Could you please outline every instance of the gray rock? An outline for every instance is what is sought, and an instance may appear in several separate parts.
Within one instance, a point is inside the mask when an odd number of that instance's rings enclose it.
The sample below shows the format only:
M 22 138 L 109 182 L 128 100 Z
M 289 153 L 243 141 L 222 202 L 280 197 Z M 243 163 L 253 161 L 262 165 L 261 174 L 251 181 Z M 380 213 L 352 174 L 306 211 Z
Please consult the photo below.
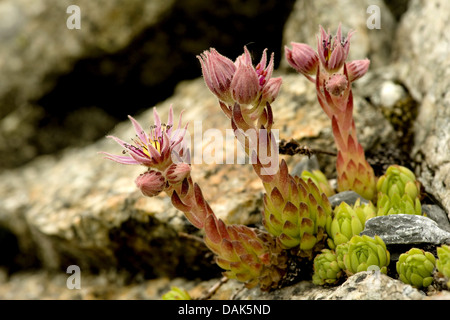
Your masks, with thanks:
M 426 296 L 416 289 L 409 285 L 407 285 L 400 281 L 392 278 L 378 271 L 368 271 L 358 273 L 350 277 L 326 299 L 331 300 L 420 300 L 425 298 Z
M 301 175 L 303 171 L 307 171 L 311 172 L 314 170 L 319 170 L 320 168 L 319 163 L 317 157 L 314 155 L 309 158 L 307 157 L 302 158 L 294 167 L 292 171 L 289 173 L 294 176 L 296 175 L 301 176 Z
M 264 300 L 420 300 L 425 298 L 426 296 L 416 289 L 399 281 L 377 271 L 364 271 L 356 274 L 348 278 L 342 285 L 334 287 L 325 287 L 317 286 L 308 281 L 303 281 L 294 285 L 271 292 L 262 292 L 257 288 L 249 290 L 244 290 L 234 297 L 240 300 L 253 300 L 257 299 Z
M 449 219 L 445 211 L 437 205 L 423 204 L 422 207 L 422 212 L 429 218 L 436 222 L 440 228 L 449 232 L 450 232 L 450 224 Z
M 418 178 L 424 186 L 426 191 L 434 195 L 437 200 L 441 202 L 448 215 L 450 211 L 450 72 L 450 34 L 448 30 L 448 12 L 450 12 L 450 2 L 445 0 L 428 1 L 418 0 L 412 0 L 398 27 L 394 48 L 395 66 L 398 77 L 407 88 L 415 100 L 419 102 L 418 116 L 414 126 L 414 140 L 413 155 L 418 164 L 416 172 Z
M 450 243 L 450 233 L 440 228 L 436 222 L 428 218 L 423 216 L 403 214 L 393 214 L 395 215 L 380 216 L 372 218 L 366 221 L 365 228 L 360 234 L 372 237 L 376 235 L 382 238 L 386 245 L 397 244 L 423 244 L 421 243 L 437 244 Z
M 328 198 L 332 207 L 338 206 L 341 202 L 345 202 L 350 205 L 353 205 L 359 198 L 361 203 L 369 203 L 369 201 L 353 191 L 343 191 L 331 196 Z

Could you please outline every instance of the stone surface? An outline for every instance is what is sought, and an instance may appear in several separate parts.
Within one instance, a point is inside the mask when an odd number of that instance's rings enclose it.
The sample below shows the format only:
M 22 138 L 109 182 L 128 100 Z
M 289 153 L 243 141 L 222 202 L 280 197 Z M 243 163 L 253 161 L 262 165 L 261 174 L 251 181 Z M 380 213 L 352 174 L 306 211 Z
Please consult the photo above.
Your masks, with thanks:
M 366 0 L 362 1 L 356 1 L 342 0 L 338 2 L 331 0 L 307 1 L 309 0 L 297 0 L 293 10 L 286 24 L 283 36 L 283 46 L 286 45 L 290 46 L 290 41 L 307 43 L 314 48 L 317 48 L 317 41 L 316 36 L 319 31 L 319 25 L 323 26 L 325 30 L 330 29 L 334 34 L 341 21 L 344 35 L 351 29 L 356 31 L 352 38 L 351 51 L 350 49 L 349 60 L 369 58 L 371 61 L 371 68 L 376 68 L 384 65 L 389 62 L 393 40 L 392 30 L 395 30 L 396 22 L 390 11 L 385 5 L 383 1 Z M 380 9 L 381 21 L 381 29 L 368 29 L 366 22 L 370 15 L 366 11 L 370 5 L 377 5 Z M 282 62 L 283 68 L 289 68 L 285 58 Z M 332 14 L 330 14 L 330 8 L 332 8 Z
M 0 244 L 6 251 L 0 261 L 0 297 L 14 299 L 157 299 L 173 285 L 187 288 L 194 297 L 199 297 L 220 280 L 220 270 L 214 263 L 210 252 L 199 239 L 201 233 L 194 229 L 164 195 L 152 198 L 144 198 L 135 187 L 134 180 L 145 168 L 120 165 L 103 159 L 98 151 L 121 153 L 121 148 L 111 140 L 102 139 L 85 147 L 71 147 L 55 155 L 41 156 L 24 166 L 0 173 Z M 414 1 L 401 20 L 395 46 L 397 57 L 395 65 L 385 65 L 390 57 L 391 38 L 395 25 L 383 3 L 370 1 L 382 8 L 382 30 L 368 30 L 365 25 L 368 2 L 354 3 L 343 1 L 329 14 L 330 3 L 323 0 L 314 2 L 298 1 L 286 29 L 284 40 L 306 42 L 314 46 L 319 23 L 332 29 L 342 20 L 344 27 L 358 29 L 352 41 L 352 59 L 370 58 L 374 60 L 367 75 L 355 83 L 354 97 L 355 105 L 354 113 L 358 138 L 367 152 L 392 142 L 394 135 L 404 129 L 386 115 L 407 108 L 400 105 L 405 98 L 419 104 L 419 116 L 414 127 L 414 155 L 420 161 L 416 172 L 428 191 L 448 209 L 449 120 L 448 113 L 448 42 L 443 15 L 448 5 L 445 0 L 430 4 L 424 1 Z M 262 293 L 258 288 L 246 290 L 241 283 L 229 280 L 211 299 L 398 299 L 449 298 L 445 291 L 429 297 L 393 278 L 374 272 L 356 274 L 337 287 L 319 287 L 306 280 L 269 293 Z M 227 222 L 260 226 L 263 188 L 249 165 L 221 165 L 202 163 L 193 165 L 193 178 L 199 183 L 216 214 Z M 279 96 L 273 105 L 276 129 L 280 129 L 280 138 L 293 138 L 311 147 L 335 151 L 330 122 L 318 105 L 314 85 L 302 77 L 281 68 L 274 76 L 283 75 L 283 84 Z M 195 121 L 202 121 L 201 133 L 210 128 L 219 128 L 224 131 L 231 126 L 200 78 L 180 83 L 172 97 L 156 106 L 164 121 L 170 104 L 174 105 L 176 115 L 185 108 L 184 120 L 190 122 L 191 135 L 195 129 Z M 22 0 L 18 2 L 5 1 L 0 4 L 1 27 L 0 36 L 7 44 L 24 27 L 16 21 L 31 14 L 41 16 L 49 2 L 38 1 L 29 6 Z M 23 107 L 1 120 L 1 129 L 13 134 L 18 132 L 33 136 L 33 128 L 22 121 L 23 116 L 33 117 L 41 112 L 27 102 L 29 98 L 39 96 L 36 82 L 46 74 L 23 69 L 30 75 L 29 84 L 20 94 Z M 429 219 L 413 216 L 415 222 L 408 224 L 399 217 L 389 225 L 419 239 L 425 226 L 432 228 L 431 241 L 448 240 L 448 234 Z M 71 264 L 78 264 L 83 272 L 84 286 L 82 291 L 69 291 L 65 285 L 67 274 L 59 272 Z M 320 169 L 332 180 L 335 176 L 335 157 L 318 155 L 317 159 Z M 128 120 L 109 132 L 128 141 L 135 134 Z M 126 38 L 120 35 L 115 39 L 91 43 L 104 45 L 103 50 L 117 50 Z M 67 62 L 55 67 L 56 57 L 48 67 L 43 63 L 39 67 L 60 73 L 69 68 L 68 63 L 75 57 L 69 56 Z M 135 116 L 146 128 L 152 121 L 152 110 L 148 109 Z M 17 93 L 7 88 L 16 80 L 13 76 L 11 82 L 2 82 L 0 92 L 12 92 L 9 101 L 17 99 Z M 302 156 L 284 157 L 292 171 Z M 19 140 L 10 140 L 14 146 L 33 155 Z M 5 67 L 8 75 L 13 68 L 19 68 L 18 58 Z M 55 84 L 51 74 L 42 85 L 48 88 Z M 62 2 L 51 12 L 52 16 L 66 5 Z M 194 141 L 204 149 L 210 140 Z M 35 271 L 16 272 L 27 267 L 40 268 Z M 77 42 L 68 37 L 68 45 L 77 47 Z M 59 137 L 48 135 L 46 141 L 50 143 Z M 105 115 L 100 113 L 92 121 L 99 121 Z M 15 156 L 14 149 L 8 149 L 8 155 Z M 39 41 L 35 45 L 46 50 Z M 86 20 L 86 28 L 92 20 Z
M 94 100 L 78 106 L 80 114 L 63 117 L 73 106 L 73 101 L 85 95 L 81 83 L 74 83 L 61 99 L 57 106 L 45 108 L 39 100 L 53 89 L 60 77 L 72 71 L 77 61 L 109 54 L 123 50 L 145 29 L 157 25 L 172 6 L 174 1 L 153 1 L 131 0 L 124 6 L 122 1 L 76 1 L 80 9 L 81 29 L 70 29 L 65 25 L 69 15 L 66 9 L 74 3 L 68 0 L 58 1 L 50 0 L 40 1 L 17 0 L 19 1 L 2 1 L 0 5 L 0 39 L 2 43 L 0 51 L 0 151 L 3 155 L 0 161 L 0 168 L 17 166 L 32 159 L 38 154 L 54 152 L 68 145 L 80 145 L 97 138 L 101 134 L 99 130 L 107 130 L 115 124 L 112 116 L 96 107 Z M 70 129 L 76 134 L 69 134 Z M 50 143 L 52 137 L 54 142 Z
M 350 205 L 353 205 L 359 198 L 361 203 L 369 203 L 369 201 L 361 197 L 360 195 L 353 191 L 343 191 L 329 197 L 329 200 L 332 207 L 338 206 L 340 203 L 345 202 Z
M 196 55 L 212 46 L 237 55 L 245 44 L 259 56 L 266 46 L 279 52 L 283 25 L 294 1 L 226 0 L 212 6 L 207 1 L 199 0 L 184 1 L 180 0 L 143 0 L 77 1 L 76 5 L 80 8 L 81 29 L 68 29 L 65 22 L 70 16 L 66 8 L 75 2 L 67 0 L 5 0 L 0 3 L 0 71 L 0 151 L 3 155 L 0 159 L 0 170 L 19 166 L 38 155 L 55 153 L 68 146 L 84 146 L 99 138 L 117 122 L 126 118 L 127 113 L 134 113 L 154 105 L 170 96 L 179 81 L 199 77 L 201 73 Z
M 217 274 L 219 268 L 211 262 L 212 257 L 204 246 L 189 238 L 179 237 L 178 232 L 196 234 L 196 230 L 185 219 L 182 214 L 171 206 L 169 199 L 162 195 L 152 198 L 144 198 L 134 186 L 134 179 L 145 169 L 137 166 L 124 166 L 104 159 L 97 152 L 102 151 L 121 153 L 121 148 L 111 140 L 103 139 L 87 147 L 66 149 L 61 155 L 40 157 L 27 166 L 2 173 L 0 179 L 0 193 L 5 200 L 0 203 L 0 225 L 18 240 L 18 265 L 41 265 L 45 268 L 54 269 L 66 268 L 70 264 L 77 264 L 84 269 L 95 270 L 122 268 L 133 273 L 143 273 L 148 276 L 177 275 L 193 276 L 201 272 L 204 276 Z M 193 163 L 192 176 L 200 185 L 217 216 L 232 224 L 260 225 L 262 205 L 262 184 L 253 173 L 250 165 L 220 165 L 203 163 L 198 164 Z M 311 142 L 322 148 L 334 148 L 328 119 L 317 104 L 313 85 L 306 83 L 299 75 L 287 75 L 284 79 L 283 89 L 274 105 L 275 115 L 275 128 L 280 128 L 280 137 L 294 138 Z M 208 90 L 201 79 L 180 83 L 174 96 L 157 106 L 162 119 L 166 118 L 169 105 L 173 104 L 176 115 L 184 108 L 183 122 L 190 122 L 190 133 L 193 138 L 196 130 L 201 133 L 211 128 L 221 128 L 223 135 L 230 126 L 213 96 Z M 373 127 L 367 132 L 367 125 L 376 117 L 380 126 L 387 121 L 368 105 L 360 104 L 354 111 L 373 118 L 360 117 L 356 128 L 361 129 L 360 139 L 365 146 L 373 142 L 370 132 L 377 129 Z M 126 120 L 109 133 L 127 140 L 135 136 L 130 122 Z M 152 121 L 152 109 L 135 117 L 144 125 Z M 284 157 L 291 168 L 302 156 Z M 332 163 L 329 173 L 334 171 L 334 158 L 321 160 L 321 165 Z M 207 138 L 191 143 L 205 147 L 210 142 Z M 385 130 L 384 140 L 389 138 L 389 130 Z M 201 128 L 195 126 L 196 121 L 202 121 Z M 357 103 L 362 100 L 355 97 Z
M 366 221 L 365 228 L 361 233 L 361 235 L 367 235 L 371 237 L 377 235 L 382 238 L 387 245 L 396 244 L 419 244 L 423 243 L 436 244 L 450 243 L 450 233 L 440 228 L 436 222 L 424 216 L 403 214 L 393 214 L 395 215 L 380 216 L 372 218 Z
M 263 293 L 258 289 L 244 290 L 240 293 L 236 295 L 236 298 L 254 300 L 252 299 L 270 300 L 274 299 L 279 300 L 373 300 L 419 300 L 423 299 L 427 296 L 414 288 L 379 272 L 373 271 L 367 271 L 358 273 L 348 278 L 342 285 L 334 287 L 322 287 L 314 285 L 308 281 L 303 281 L 294 285 L 267 293 Z
M 422 212 L 429 218 L 436 222 L 440 228 L 448 232 L 450 232 L 450 222 L 448 217 L 446 213 L 443 209 L 436 205 L 425 204 L 423 205 L 422 206 Z
M 418 164 L 417 172 L 418 178 L 423 184 L 426 191 L 434 195 L 437 200 L 442 204 L 448 215 L 450 211 L 450 53 L 450 36 L 448 32 L 448 13 L 450 9 L 450 3 L 445 0 L 428 1 L 412 0 L 398 27 L 394 49 L 394 53 L 398 77 L 405 85 L 415 100 L 419 102 L 418 116 L 414 126 L 414 140 L 413 155 Z

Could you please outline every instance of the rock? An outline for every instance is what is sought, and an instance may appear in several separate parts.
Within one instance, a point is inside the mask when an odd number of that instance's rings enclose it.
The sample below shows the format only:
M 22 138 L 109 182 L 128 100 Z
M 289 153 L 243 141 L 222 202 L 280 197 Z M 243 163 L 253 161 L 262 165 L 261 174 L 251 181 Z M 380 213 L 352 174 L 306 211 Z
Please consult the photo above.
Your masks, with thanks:
M 335 291 L 327 298 L 330 300 L 420 300 L 426 297 L 424 294 L 411 286 L 405 284 L 399 280 L 394 279 L 378 271 L 367 271 L 358 273 L 350 277 Z
M 436 222 L 440 228 L 448 232 L 450 232 L 450 223 L 446 213 L 443 209 L 436 205 L 424 204 L 422 206 L 422 212 L 429 218 Z
M 205 277 L 215 275 L 220 269 L 211 261 L 212 257 L 204 245 L 190 238 L 180 238 L 179 233 L 199 235 L 179 211 L 173 208 L 168 198 L 163 195 L 152 198 L 143 197 L 134 185 L 134 179 L 145 169 L 137 166 L 123 166 L 104 159 L 96 152 L 105 151 L 117 154 L 121 152 L 120 146 L 108 139 L 103 139 L 87 147 L 67 149 L 58 156 L 47 156 L 38 158 L 26 166 L 0 174 L 0 193 L 5 200 L 0 203 L 0 225 L 16 238 L 21 256 L 30 260 L 27 265 L 40 265 L 47 269 L 64 269 L 71 264 L 78 264 L 82 269 L 93 271 L 114 268 L 122 268 L 132 273 L 143 273 L 149 276 L 177 275 L 192 276 L 201 273 Z M 199 183 L 217 216 L 229 223 L 260 225 L 263 187 L 250 165 L 221 165 L 202 163 L 193 164 L 193 179 Z M 302 139 L 317 142 L 317 146 L 333 145 L 329 120 L 317 104 L 314 86 L 307 83 L 298 75 L 287 75 L 284 79 L 282 92 L 274 104 L 275 128 L 280 128 L 280 137 Z M 223 134 L 231 127 L 219 107 L 215 98 L 208 90 L 200 78 L 179 84 L 174 96 L 156 107 L 162 119 L 166 119 L 169 105 L 173 104 L 176 115 L 184 108 L 183 120 L 190 123 L 189 129 L 193 138 L 195 129 L 201 133 L 211 128 L 220 128 Z M 359 130 L 377 118 L 376 124 L 383 125 L 383 116 L 372 111 L 355 108 L 361 115 L 357 124 Z M 130 122 L 126 121 L 117 126 L 111 133 L 127 141 L 135 135 Z M 145 126 L 152 120 L 152 109 L 135 117 Z M 291 167 L 301 156 L 288 157 L 283 156 Z M 366 136 L 366 131 L 361 130 L 361 140 L 365 145 L 371 138 Z M 193 142 L 205 146 L 209 143 L 208 139 Z M 195 127 L 195 121 L 201 121 L 203 128 Z M 388 130 L 379 130 L 385 133 L 384 138 L 389 139 Z M 334 171 L 334 158 L 330 157 L 330 162 Z
M 300 177 L 303 171 L 307 171 L 311 172 L 314 170 L 320 170 L 320 166 L 318 160 L 317 161 L 317 156 L 314 155 L 309 158 L 307 157 L 302 158 L 297 164 L 296 164 L 291 172 L 291 175 L 295 176 L 296 175 Z
M 394 44 L 395 69 L 399 78 L 419 105 L 417 120 L 414 125 L 414 143 L 412 155 L 418 164 L 416 174 L 428 193 L 432 194 L 442 204 L 448 215 L 450 211 L 450 87 L 450 35 L 448 31 L 448 17 L 447 13 L 450 9 L 450 3 L 445 0 L 428 1 L 412 0 L 398 27 Z
M 0 162 L 0 169 L 17 166 L 32 159 L 37 155 L 55 152 L 68 145 L 80 145 L 92 141 L 102 135 L 100 130 L 109 130 L 115 123 L 114 117 L 98 108 L 94 100 L 76 106 L 81 109 L 79 114 L 63 117 L 73 111 L 73 101 L 84 96 L 86 92 L 83 88 L 84 81 L 70 84 L 70 89 L 59 97 L 60 101 L 50 107 L 42 100 L 55 86 L 59 78 L 72 71 L 78 60 L 92 58 L 117 52 L 125 48 L 144 30 L 158 24 L 176 1 L 153 1 L 131 0 L 125 8 L 120 1 L 78 1 L 77 5 L 80 9 L 81 29 L 69 29 L 65 24 L 70 15 L 66 12 L 72 1 L 38 1 L 20 0 L 18 1 L 3 1 L 0 6 L 1 26 L 0 39 L 2 43 L 0 50 L 0 122 L 0 152 L 4 154 Z M 94 87 L 98 90 L 101 85 L 97 82 Z
M 369 58 L 371 61 L 371 68 L 376 68 L 384 65 L 389 62 L 392 43 L 392 32 L 396 27 L 396 22 L 389 10 L 382 1 L 365 0 L 356 2 L 345 0 L 337 2 L 330 0 L 311 1 L 303 0 L 297 0 L 290 16 L 286 23 L 283 38 L 283 46 L 286 45 L 290 46 L 290 42 L 300 42 L 308 44 L 314 48 L 318 47 L 316 37 L 319 31 L 319 25 L 323 26 L 325 30 L 335 32 L 339 23 L 342 22 L 342 26 L 344 35 L 351 29 L 356 31 L 352 38 L 352 43 L 349 56 L 349 60 Z M 381 14 L 381 29 L 369 29 L 367 26 L 367 20 L 371 16 L 367 12 L 368 6 L 375 5 L 379 7 Z M 283 58 L 281 66 L 285 69 L 289 69 L 287 62 Z M 330 8 L 332 8 L 332 14 L 330 14 Z
M 338 206 L 340 203 L 345 202 L 350 205 L 353 205 L 359 198 L 361 203 L 369 203 L 369 201 L 353 191 L 343 191 L 329 197 L 329 200 L 332 207 Z
M 201 73 L 196 55 L 212 46 L 236 55 L 242 53 L 242 47 L 246 44 L 259 55 L 265 47 L 276 50 L 278 65 L 282 26 L 294 1 L 227 0 L 213 6 L 203 0 L 187 1 L 173 0 L 165 1 L 130 0 L 124 5 L 122 0 L 104 1 L 77 0 L 76 4 L 80 9 L 81 29 L 68 29 L 65 22 L 71 15 L 65 11 L 74 1 L 43 0 L 39 1 L 23 0 L 7 0 L 0 3 L 0 39 L 2 44 L 0 51 L 0 151 L 3 155 L 0 159 L 0 169 L 17 167 L 42 154 L 51 154 L 69 146 L 84 146 L 98 139 L 119 121 L 125 119 L 128 113 L 135 113 L 164 100 L 172 94 L 175 86 L 179 81 L 199 77 Z
M 393 214 L 395 215 L 380 216 L 372 218 L 366 221 L 365 228 L 360 234 L 372 237 L 376 235 L 382 238 L 386 245 L 399 244 L 418 244 L 425 243 L 438 245 L 445 243 L 450 243 L 450 233 L 440 228 L 436 222 L 428 218 L 423 216 L 403 214 Z
M 244 290 L 240 293 L 236 295 L 236 299 L 249 300 L 345 300 L 420 300 L 425 298 L 425 295 L 413 287 L 379 272 L 375 271 L 360 272 L 348 278 L 342 285 L 334 287 L 322 287 L 314 285 L 308 281 L 303 281 L 292 286 L 276 290 L 268 293 L 262 292 L 257 288 L 249 290 Z

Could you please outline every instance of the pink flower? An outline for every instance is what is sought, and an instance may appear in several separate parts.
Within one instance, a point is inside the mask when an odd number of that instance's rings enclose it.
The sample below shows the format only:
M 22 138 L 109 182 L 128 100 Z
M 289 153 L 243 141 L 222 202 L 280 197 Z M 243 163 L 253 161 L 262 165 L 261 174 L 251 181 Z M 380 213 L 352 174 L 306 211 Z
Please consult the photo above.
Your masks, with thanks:
M 154 170 L 150 170 L 140 175 L 136 178 L 135 182 L 137 186 L 145 196 L 152 197 L 157 195 L 164 190 L 166 184 L 165 179 L 160 172 Z
M 370 60 L 369 59 L 365 59 L 363 60 L 355 60 L 348 63 L 346 65 L 350 82 L 353 82 L 365 75 L 368 70 L 370 64 Z
M 351 31 L 347 34 L 347 38 L 342 38 L 341 25 L 340 23 L 337 30 L 335 37 L 325 31 L 321 25 L 320 28 L 320 37 L 318 40 L 318 52 L 319 58 L 323 67 L 330 73 L 336 72 L 340 70 L 348 56 L 350 44 L 350 39 L 353 33 Z
M 268 102 L 270 104 L 275 100 L 278 95 L 282 82 L 282 78 L 280 77 L 276 77 L 278 78 L 272 78 L 268 81 L 267 82 L 262 91 L 262 100 L 261 104 L 265 106 L 265 102 Z
M 197 57 L 200 61 L 204 80 L 207 86 L 211 91 L 214 94 L 222 101 L 226 103 L 232 103 L 230 88 L 231 81 L 236 69 L 235 63 L 228 58 L 220 54 L 212 47 L 209 51 L 205 51 Z
M 138 164 L 163 171 L 172 164 L 174 159 L 178 161 L 189 158 L 187 151 L 187 147 L 184 145 L 183 141 L 187 126 L 183 129 L 180 128 L 181 122 L 181 114 L 180 117 L 178 127 L 175 131 L 173 128 L 173 109 L 170 105 L 168 120 L 167 124 L 162 124 L 155 107 L 154 110 L 154 125 L 150 127 L 150 133 L 145 132 L 139 123 L 133 117 L 128 116 L 132 123 L 136 132 L 136 138 L 133 140 L 134 144 L 130 144 L 114 136 L 106 136 L 114 140 L 124 148 L 123 154 L 128 153 L 128 155 L 115 155 L 105 152 L 100 152 L 106 154 L 106 158 L 122 164 Z
M 292 50 L 285 46 L 285 56 L 289 64 L 298 72 L 304 75 L 309 79 L 312 80 L 311 75 L 315 75 L 317 72 L 317 68 L 319 65 L 319 59 L 317 54 L 312 47 L 306 44 L 302 43 L 291 42 Z
M 253 66 L 249 63 L 240 63 L 233 77 L 231 84 L 231 91 L 232 97 L 234 101 L 240 104 L 252 104 L 258 98 L 260 89 L 258 75 Z
M 266 102 L 273 102 L 277 96 L 281 85 L 281 78 L 271 78 L 274 67 L 274 57 L 273 52 L 268 62 L 267 55 L 267 49 L 264 50 L 261 60 L 256 66 L 252 66 L 252 59 L 248 49 L 244 46 L 244 53 L 238 57 L 234 63 L 229 59 L 221 55 L 213 48 L 196 57 L 200 60 L 202 68 L 203 77 L 208 88 L 217 96 L 219 100 L 232 107 L 236 102 L 243 105 L 251 105 L 256 108 L 259 106 L 265 106 Z
M 169 183 L 169 184 L 174 185 L 180 183 L 186 178 L 190 175 L 191 168 L 189 164 L 185 163 L 174 163 L 169 166 L 164 173 L 164 175 Z

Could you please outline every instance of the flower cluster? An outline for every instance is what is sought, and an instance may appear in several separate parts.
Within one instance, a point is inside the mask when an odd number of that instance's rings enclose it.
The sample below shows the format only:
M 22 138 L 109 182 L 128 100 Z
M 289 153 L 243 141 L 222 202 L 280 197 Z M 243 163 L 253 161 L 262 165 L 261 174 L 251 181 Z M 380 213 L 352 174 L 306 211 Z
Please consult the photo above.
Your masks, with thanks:
M 267 61 L 267 48 L 263 53 L 261 60 L 256 66 L 253 66 L 251 56 L 247 48 L 244 46 L 244 53 L 233 62 L 233 61 L 219 53 L 213 47 L 208 51 L 204 51 L 201 55 L 197 56 L 200 62 L 204 79 L 207 86 L 211 91 L 220 100 L 220 105 L 228 117 L 232 118 L 233 109 L 235 104 L 242 106 L 247 106 L 242 113 L 246 121 L 251 122 L 259 120 L 261 124 L 267 125 L 267 116 L 264 112 L 267 103 L 270 104 L 277 98 L 282 82 L 281 77 L 271 79 L 274 67 L 274 57 L 273 52 L 268 63 Z
M 339 25 L 335 36 L 321 28 L 317 46 L 317 52 L 307 44 L 292 42 L 292 49 L 285 47 L 285 53 L 288 63 L 297 71 L 316 85 L 316 90 L 319 103 L 331 121 L 333 134 L 338 151 L 338 157 L 336 165 L 338 176 L 338 191 L 353 190 L 368 200 L 373 200 L 376 195 L 375 188 L 375 176 L 372 168 L 365 159 L 364 150 L 357 140 L 355 124 L 353 118 L 353 98 L 351 84 L 363 76 L 367 71 L 370 63 L 368 59 L 346 62 L 349 52 L 351 39 L 353 32 L 349 32 L 346 37 L 342 37 L 341 25 Z
M 248 48 L 234 62 L 214 49 L 206 50 L 198 56 L 206 86 L 217 97 L 219 106 L 229 120 L 236 139 L 241 143 L 253 166 L 254 172 L 260 179 L 264 188 L 262 218 L 263 230 L 241 225 L 228 225 L 216 216 L 199 186 L 191 177 L 190 154 L 185 139 L 187 125 L 183 127 L 181 114 L 176 130 L 174 126 L 172 105 L 170 106 L 167 124 L 162 123 L 158 114 L 154 108 L 154 123 L 147 132 L 130 116 L 136 135 L 131 144 L 113 136 L 107 136 L 124 148 L 122 156 L 103 152 L 106 158 L 122 164 L 143 165 L 147 170 L 136 178 L 135 183 L 144 196 L 153 197 L 165 193 L 175 208 L 183 212 L 188 221 L 203 233 L 205 243 L 216 256 L 216 261 L 228 278 L 242 281 L 249 288 L 259 285 L 262 290 L 277 288 L 288 272 L 289 259 L 303 259 L 314 266 L 313 283 L 320 285 L 335 285 L 344 275 L 349 276 L 358 272 L 376 269 L 386 274 L 391 255 L 381 237 L 360 236 L 367 220 L 375 216 L 398 213 L 421 214 L 420 186 L 410 169 L 393 165 L 377 180 L 371 167 L 365 159 L 364 151 L 357 139 L 353 111 L 352 83 L 364 75 L 369 67 L 369 59 L 346 62 L 350 48 L 351 31 L 343 38 L 340 24 L 335 36 L 320 27 L 317 51 L 306 44 L 292 43 L 292 49 L 286 47 L 286 58 L 291 66 L 315 85 L 319 103 L 331 121 L 333 135 L 338 151 L 336 164 L 338 179 L 338 191 L 353 190 L 368 201 L 357 200 L 353 205 L 342 203 L 332 208 L 329 199 L 335 192 L 321 170 L 292 175 L 285 160 L 278 162 L 278 145 L 272 127 L 274 123 L 272 104 L 279 94 L 282 78 L 272 78 L 274 67 L 274 55 L 264 50 L 260 62 L 254 67 Z M 434 261 L 429 254 L 410 249 L 396 265 L 401 279 L 418 286 L 428 286 Z M 449 278 L 449 248 L 441 247 L 436 267 Z M 169 299 L 188 299 L 189 295 L 181 289 L 174 288 L 163 297 Z
M 124 148 L 124 153 L 129 155 L 115 155 L 104 152 L 106 158 L 122 164 L 134 164 L 146 166 L 148 170 L 136 178 L 135 182 L 137 186 L 145 196 L 151 197 L 159 195 L 163 191 L 169 196 L 174 206 L 185 214 L 186 218 L 196 227 L 204 231 L 206 244 L 217 256 L 217 264 L 226 270 L 225 274 L 230 278 L 234 278 L 243 281 L 249 288 L 258 284 L 266 290 L 277 286 L 285 271 L 286 253 L 282 251 L 276 241 L 271 241 L 270 236 L 263 232 L 259 232 L 245 226 L 227 225 L 221 220 L 217 218 L 203 195 L 200 186 L 194 182 L 190 174 L 191 168 L 189 161 L 189 149 L 184 140 L 187 127 L 181 129 L 181 114 L 177 130 L 173 130 L 173 110 L 171 105 L 169 112 L 169 118 L 167 124 L 162 124 L 158 114 L 154 109 L 154 124 L 150 129 L 150 133 L 145 132 L 139 123 L 134 118 L 129 117 L 134 127 L 136 134 L 133 144 L 129 144 L 114 136 L 108 136 Z M 176 290 L 166 296 L 169 298 L 185 298 L 185 294 Z

